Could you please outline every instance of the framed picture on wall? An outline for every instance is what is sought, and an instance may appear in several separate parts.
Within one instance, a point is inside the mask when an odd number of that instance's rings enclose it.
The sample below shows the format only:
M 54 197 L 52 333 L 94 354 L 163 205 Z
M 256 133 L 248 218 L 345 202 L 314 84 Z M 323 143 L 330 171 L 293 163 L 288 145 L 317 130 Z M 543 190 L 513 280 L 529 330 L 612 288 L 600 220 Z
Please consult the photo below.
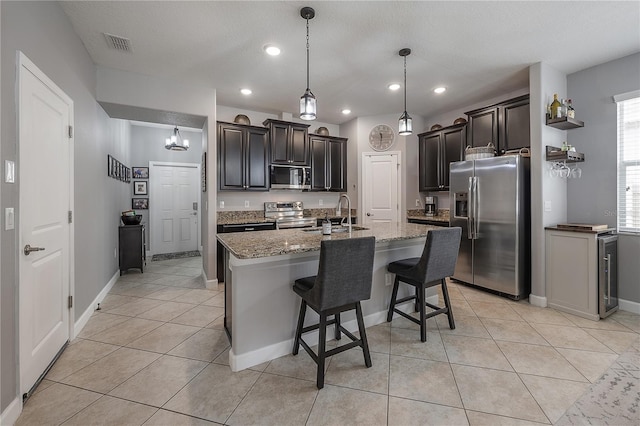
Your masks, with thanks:
M 132 167 L 133 173 L 133 178 L 136 179 L 148 179 L 149 177 L 149 168 L 147 167 Z
M 135 210 L 146 210 L 148 209 L 149 199 L 147 198 L 132 198 L 132 209 Z
M 148 194 L 147 189 L 147 181 L 135 181 L 133 182 L 134 186 L 134 195 L 146 195 Z

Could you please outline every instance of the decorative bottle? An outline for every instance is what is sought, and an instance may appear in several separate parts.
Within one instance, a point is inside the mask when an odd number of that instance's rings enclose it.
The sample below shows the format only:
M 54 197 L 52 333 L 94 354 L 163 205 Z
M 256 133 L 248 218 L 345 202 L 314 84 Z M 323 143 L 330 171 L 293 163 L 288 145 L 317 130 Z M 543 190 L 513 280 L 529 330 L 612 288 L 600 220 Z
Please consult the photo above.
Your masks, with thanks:
M 575 109 L 573 108 L 571 99 L 567 99 L 567 117 L 570 118 L 575 118 Z
M 559 100 L 558 99 L 557 94 L 554 94 L 554 98 L 553 101 L 550 106 L 550 111 L 551 117 L 549 118 L 553 119 L 561 117 L 561 106 L 562 106 Z
M 330 235 L 331 233 L 331 223 L 328 217 L 328 214 L 325 214 L 325 218 L 322 223 L 322 234 L 325 235 Z

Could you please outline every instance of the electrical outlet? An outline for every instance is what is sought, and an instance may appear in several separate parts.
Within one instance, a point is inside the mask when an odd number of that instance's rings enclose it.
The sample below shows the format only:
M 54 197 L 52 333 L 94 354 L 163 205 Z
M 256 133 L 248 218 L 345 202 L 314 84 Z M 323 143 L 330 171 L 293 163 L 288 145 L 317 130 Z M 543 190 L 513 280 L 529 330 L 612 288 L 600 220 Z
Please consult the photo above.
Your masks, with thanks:
M 14 208 L 5 208 L 5 230 L 11 230 L 15 229 L 15 219 Z
M 224 209 L 224 201 L 220 201 L 219 203 L 219 207 L 220 209 Z
M 544 203 L 544 211 L 547 212 L 551 212 L 552 210 L 551 205 L 551 201 L 547 200 L 545 200 Z
M 416 199 L 415 201 L 415 205 L 416 207 L 420 207 L 421 201 L 420 203 L 420 199 Z
M 323 199 L 319 199 L 318 204 L 320 205 L 318 206 L 323 206 Z
M 393 274 L 386 272 L 385 273 L 385 286 L 391 286 L 393 283 Z
M 114 248 L 114 258 L 117 258 L 117 248 Z
M 250 207 L 250 203 L 249 200 L 245 200 L 244 203 L 244 207 L 246 208 Z

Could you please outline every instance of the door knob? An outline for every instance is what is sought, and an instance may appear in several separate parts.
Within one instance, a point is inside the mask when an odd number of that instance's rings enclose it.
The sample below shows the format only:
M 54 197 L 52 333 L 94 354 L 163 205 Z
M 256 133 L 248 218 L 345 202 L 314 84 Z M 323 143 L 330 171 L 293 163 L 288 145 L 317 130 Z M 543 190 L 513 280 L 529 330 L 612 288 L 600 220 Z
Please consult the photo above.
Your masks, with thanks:
M 45 249 L 46 248 L 37 247 L 33 247 L 28 244 L 26 244 L 23 250 L 24 254 L 28 256 L 31 252 L 36 251 L 44 251 Z
M 366 213 L 367 216 L 374 216 L 370 213 Z

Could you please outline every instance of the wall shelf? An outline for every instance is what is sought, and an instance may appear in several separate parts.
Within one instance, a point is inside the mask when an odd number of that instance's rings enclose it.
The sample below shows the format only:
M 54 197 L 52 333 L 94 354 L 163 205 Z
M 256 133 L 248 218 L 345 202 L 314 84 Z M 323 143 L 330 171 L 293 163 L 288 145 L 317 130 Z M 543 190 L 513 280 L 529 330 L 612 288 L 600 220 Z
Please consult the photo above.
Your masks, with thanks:
M 567 130 L 572 129 L 584 127 L 584 122 L 573 118 L 565 117 L 550 119 L 548 116 L 546 119 L 546 125 L 552 127 L 563 130 Z
M 569 163 L 583 162 L 585 161 L 585 157 L 583 153 L 572 151 L 562 151 L 561 148 L 552 146 L 546 146 L 546 161 L 557 161 Z

